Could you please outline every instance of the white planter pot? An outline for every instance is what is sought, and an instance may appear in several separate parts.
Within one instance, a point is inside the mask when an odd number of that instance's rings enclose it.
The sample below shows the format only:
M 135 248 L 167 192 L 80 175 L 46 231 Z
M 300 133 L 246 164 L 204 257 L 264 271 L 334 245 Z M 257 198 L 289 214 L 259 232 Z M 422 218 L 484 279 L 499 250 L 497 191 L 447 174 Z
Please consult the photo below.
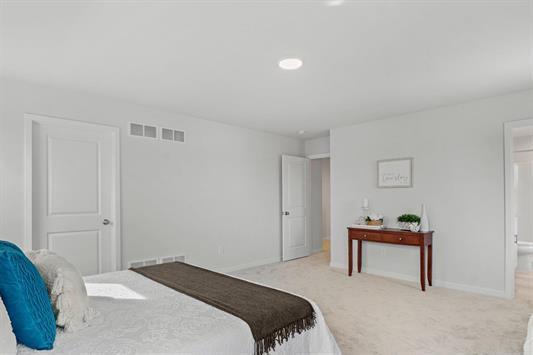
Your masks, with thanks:
M 406 222 L 398 222 L 398 227 L 403 230 L 410 230 L 410 223 Z

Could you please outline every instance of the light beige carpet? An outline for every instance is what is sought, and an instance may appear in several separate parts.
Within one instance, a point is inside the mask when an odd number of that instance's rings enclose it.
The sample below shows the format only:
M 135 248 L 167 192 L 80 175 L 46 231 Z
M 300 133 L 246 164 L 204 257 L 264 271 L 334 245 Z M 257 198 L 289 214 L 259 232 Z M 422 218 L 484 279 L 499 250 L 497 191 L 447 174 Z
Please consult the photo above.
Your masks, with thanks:
M 331 330 L 344 354 L 521 354 L 527 328 L 528 317 L 533 311 L 533 299 L 527 299 L 528 295 L 520 294 L 522 298 L 511 301 L 441 288 L 431 287 L 425 293 L 420 291 L 419 284 L 400 281 L 367 274 L 355 274 L 350 278 L 341 270 L 329 268 L 326 254 L 322 253 L 305 258 L 236 272 L 235 275 L 302 295 L 315 301 L 321 309 Z

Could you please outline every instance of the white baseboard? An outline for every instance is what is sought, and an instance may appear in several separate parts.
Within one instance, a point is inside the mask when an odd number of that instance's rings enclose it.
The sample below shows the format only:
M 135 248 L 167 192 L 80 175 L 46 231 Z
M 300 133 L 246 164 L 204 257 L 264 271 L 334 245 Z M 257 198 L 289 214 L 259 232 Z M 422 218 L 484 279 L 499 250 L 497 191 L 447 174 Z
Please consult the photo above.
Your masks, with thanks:
M 331 261 L 329 266 L 333 268 L 341 269 L 346 270 L 347 270 L 347 268 L 345 264 L 342 264 L 336 263 L 332 261 Z
M 247 263 L 227 267 L 217 268 L 217 271 L 223 273 L 229 273 L 246 269 L 265 265 L 280 262 L 282 258 L 278 257 L 270 257 L 272 258 L 268 258 L 255 261 Z
M 389 278 L 398 279 L 403 281 L 416 282 L 420 282 L 419 278 L 412 275 L 405 274 L 393 272 L 378 270 L 380 269 L 368 268 L 364 268 L 364 270 L 363 271 L 369 274 L 386 277 Z
M 311 251 L 311 255 L 312 254 L 318 253 L 323 251 L 322 247 L 318 247 L 320 248 L 317 248 Z
M 435 280 L 433 284 L 438 287 L 443 287 L 445 288 L 457 290 L 474 293 L 490 296 L 501 298 L 508 298 L 505 291 L 485 288 L 457 283 L 439 280 Z
M 447 281 L 437 280 L 433 280 L 433 286 L 440 287 L 473 293 L 496 297 L 502 298 L 506 298 L 506 293 L 502 290 L 497 290 L 462 284 Z M 380 270 L 372 268 L 363 268 L 363 272 L 374 275 L 406 281 L 418 283 L 420 281 L 418 276 L 404 274 Z M 347 265 L 331 262 L 330 267 L 347 270 Z M 356 271 L 354 266 L 354 273 Z

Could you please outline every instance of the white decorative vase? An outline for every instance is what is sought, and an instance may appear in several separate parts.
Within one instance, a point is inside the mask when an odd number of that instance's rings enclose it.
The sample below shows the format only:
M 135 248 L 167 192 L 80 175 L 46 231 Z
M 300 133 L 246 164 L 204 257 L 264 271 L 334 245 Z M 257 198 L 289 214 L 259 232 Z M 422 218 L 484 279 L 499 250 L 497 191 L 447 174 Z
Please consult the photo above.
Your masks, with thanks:
M 429 230 L 429 223 L 426 211 L 425 205 L 423 203 L 421 209 L 422 209 L 421 213 L 420 222 L 420 232 L 428 232 Z
M 419 232 L 420 230 L 420 224 L 416 223 L 410 223 L 409 226 L 409 230 L 412 232 Z

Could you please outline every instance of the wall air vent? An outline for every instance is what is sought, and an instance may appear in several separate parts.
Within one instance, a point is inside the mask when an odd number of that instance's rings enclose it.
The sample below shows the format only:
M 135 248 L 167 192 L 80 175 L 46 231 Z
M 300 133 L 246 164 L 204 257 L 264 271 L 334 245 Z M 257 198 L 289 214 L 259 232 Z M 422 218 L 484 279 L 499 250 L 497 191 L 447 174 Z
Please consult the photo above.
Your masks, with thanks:
M 175 256 L 161 257 L 158 259 L 158 263 L 161 264 L 165 263 L 178 262 L 185 262 L 185 256 L 181 255 L 179 256 Z
M 146 125 L 135 123 L 130 123 L 130 130 L 129 128 L 130 135 L 135 136 L 151 138 L 157 138 L 157 132 L 158 130 L 156 126 Z
M 169 128 L 161 128 L 158 136 L 159 128 L 156 126 L 137 123 L 129 123 L 129 135 L 134 136 L 143 137 L 155 139 L 159 138 L 162 140 L 172 142 L 185 142 L 185 133 L 186 132 Z
M 144 266 L 144 263 L 140 261 L 133 261 L 135 262 L 130 262 L 128 266 L 128 268 L 136 268 Z
M 161 140 L 180 142 L 184 142 L 185 138 L 185 132 L 168 128 L 162 128 L 161 131 Z
M 144 136 L 146 137 L 153 138 L 157 138 L 157 128 L 154 126 L 149 126 L 145 125 L 144 128 Z
M 185 256 L 183 255 L 179 255 L 175 256 L 169 256 L 147 259 L 146 260 L 130 261 L 128 264 L 128 268 L 136 268 L 140 267 L 153 265 L 174 262 L 185 262 Z
M 154 265 L 158 264 L 158 259 L 153 258 L 155 259 L 150 259 L 137 261 L 133 261 L 129 262 L 128 267 L 129 268 L 134 268 L 146 266 Z
M 144 134 L 144 130 L 143 125 L 140 124 L 130 123 L 130 135 L 139 136 L 143 136 Z
M 173 137 L 173 131 L 172 129 L 162 128 L 161 137 L 161 139 L 166 140 L 171 140 L 171 142 L 174 138 Z
M 185 133 L 182 131 L 174 130 L 174 141 L 180 142 L 184 142 L 185 138 Z

